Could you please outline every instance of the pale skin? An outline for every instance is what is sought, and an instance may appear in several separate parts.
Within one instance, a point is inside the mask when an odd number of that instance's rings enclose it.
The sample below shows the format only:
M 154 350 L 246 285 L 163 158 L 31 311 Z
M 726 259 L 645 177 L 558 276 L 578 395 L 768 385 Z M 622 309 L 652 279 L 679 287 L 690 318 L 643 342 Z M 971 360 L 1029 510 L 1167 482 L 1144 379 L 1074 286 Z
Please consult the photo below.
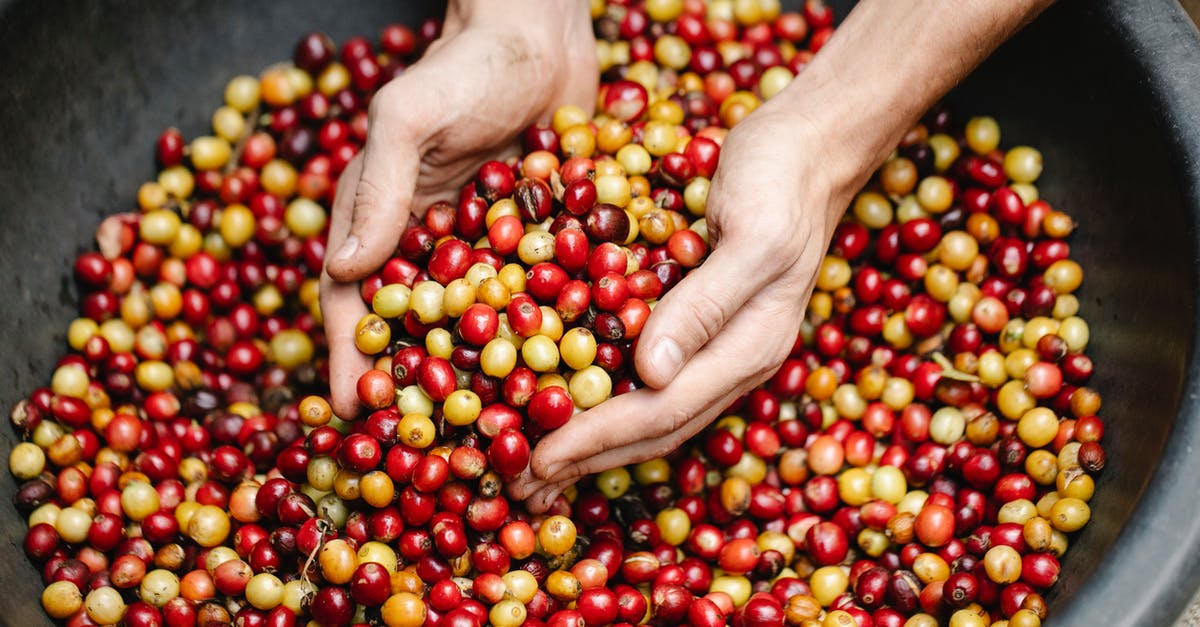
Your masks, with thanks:
M 511 485 L 510 493 L 536 512 L 545 510 L 563 489 L 588 474 L 665 455 L 708 425 L 725 406 L 769 377 L 787 355 L 799 328 L 818 269 L 835 227 L 852 198 L 918 117 L 1011 35 L 1051 4 L 1051 0 L 906 0 L 863 0 L 846 18 L 833 38 L 789 86 L 738 124 L 726 138 L 706 206 L 712 251 L 704 264 L 687 275 L 655 308 L 641 334 L 634 364 L 646 387 L 609 400 L 578 415 L 539 442 L 526 475 Z M 372 364 L 353 345 L 354 324 L 366 312 L 355 283 L 382 265 L 392 253 L 410 213 L 453 196 L 483 160 L 516 152 L 512 141 L 530 122 L 547 120 L 558 105 L 572 103 L 591 110 L 595 97 L 594 47 L 586 3 L 505 2 L 451 1 L 443 37 L 423 60 L 379 92 L 372 104 L 368 146 L 340 178 L 320 299 L 330 343 L 333 407 L 341 417 L 358 413 L 355 382 Z

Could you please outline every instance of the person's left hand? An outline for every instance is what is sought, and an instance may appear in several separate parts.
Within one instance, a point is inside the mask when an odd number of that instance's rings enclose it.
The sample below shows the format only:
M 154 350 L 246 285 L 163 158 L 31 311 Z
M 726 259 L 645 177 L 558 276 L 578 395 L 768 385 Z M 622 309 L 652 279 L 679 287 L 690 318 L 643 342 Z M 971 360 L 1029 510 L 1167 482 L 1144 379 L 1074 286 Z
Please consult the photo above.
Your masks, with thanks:
M 851 155 L 822 153 L 820 148 L 831 145 L 824 127 L 771 101 L 743 121 L 727 135 L 707 203 L 707 222 L 713 250 L 707 259 L 661 299 L 641 333 L 635 359 L 638 372 L 648 387 L 618 396 L 573 417 L 566 425 L 542 438 L 533 455 L 530 476 L 514 483 L 509 492 L 536 512 L 546 509 L 563 489 L 587 474 L 666 455 L 709 424 L 725 407 L 771 375 L 793 347 L 822 260 L 834 228 L 858 183 L 860 162 Z M 837 163 L 858 164 L 838 168 Z
M 368 139 L 362 153 L 349 163 L 340 177 L 330 216 L 328 253 L 320 286 L 320 305 L 329 346 L 331 404 L 337 416 L 352 420 L 361 409 L 355 389 L 359 377 L 372 367 L 373 359 L 359 351 L 354 344 L 355 324 L 369 311 L 360 296 L 358 282 L 382 266 L 393 253 L 411 215 L 419 215 L 435 200 L 452 200 L 483 162 L 515 154 L 518 134 L 535 121 L 546 120 L 563 104 L 591 106 L 595 101 L 597 68 L 591 24 L 586 5 L 525 0 L 500 3 L 487 0 L 452 0 L 441 35 L 420 60 L 379 90 L 371 99 Z

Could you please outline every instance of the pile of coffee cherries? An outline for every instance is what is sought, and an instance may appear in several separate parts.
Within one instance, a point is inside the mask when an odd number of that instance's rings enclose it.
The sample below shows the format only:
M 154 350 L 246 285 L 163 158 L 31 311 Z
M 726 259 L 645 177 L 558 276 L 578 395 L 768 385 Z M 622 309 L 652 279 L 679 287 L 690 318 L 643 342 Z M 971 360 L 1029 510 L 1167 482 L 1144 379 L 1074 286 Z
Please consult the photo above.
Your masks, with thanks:
M 369 97 L 438 36 L 438 22 L 384 28 L 378 42 L 305 35 L 290 62 L 230 81 L 208 137 L 164 131 L 156 147 L 163 170 L 137 190 L 138 212 L 110 217 L 99 229 L 100 251 L 79 255 L 80 310 L 50 383 L 13 407 L 12 423 L 26 438 L 9 453 L 10 472 L 22 483 L 13 503 L 29 523 L 23 546 L 47 583 L 41 602 L 49 616 L 73 626 L 474 626 L 654 624 L 833 627 L 1040 626 L 1070 538 L 1088 522 L 1095 475 L 1105 466 L 1099 394 L 1090 388 L 1089 327 L 1078 315 L 1082 268 L 1069 257 L 1073 219 L 1038 196 L 1042 157 L 1033 147 L 1000 148 L 1000 128 L 990 117 L 959 120 L 939 108 L 914 127 L 850 206 L 822 263 L 800 336 L 779 371 L 681 449 L 667 456 L 585 478 L 537 516 L 505 497 L 505 482 L 528 467 L 531 444 L 580 412 L 639 386 L 632 350 L 652 306 L 709 251 L 704 204 L 727 130 L 788 84 L 832 33 L 832 13 L 817 0 L 787 14 L 770 0 L 592 0 L 602 85 L 595 112 L 567 106 L 524 134 L 521 158 L 483 164 L 455 202 L 430 205 L 406 230 L 392 259 L 360 286 L 370 312 L 356 326 L 355 344 L 376 363 L 357 385 L 365 416 L 333 416 L 317 291 L 334 182 L 365 141 Z

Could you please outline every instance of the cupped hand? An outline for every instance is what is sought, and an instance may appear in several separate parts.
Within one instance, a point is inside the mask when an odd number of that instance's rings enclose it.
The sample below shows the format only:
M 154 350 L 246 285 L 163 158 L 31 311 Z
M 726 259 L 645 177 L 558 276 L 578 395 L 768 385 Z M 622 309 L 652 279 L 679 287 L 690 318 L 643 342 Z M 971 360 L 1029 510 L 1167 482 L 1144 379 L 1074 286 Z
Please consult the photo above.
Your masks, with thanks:
M 836 169 L 832 164 L 854 160 L 822 152 L 831 143 L 822 126 L 772 101 L 742 121 L 726 138 L 708 198 L 706 217 L 712 250 L 708 258 L 662 298 L 647 321 L 635 355 L 636 368 L 647 387 L 611 399 L 574 417 L 564 426 L 543 438 L 534 451 L 530 476 L 509 488 L 513 497 L 526 500 L 531 510 L 543 511 L 563 489 L 584 475 L 665 455 L 700 431 L 734 400 L 768 378 L 788 354 L 796 338 L 819 267 L 835 227 L 853 193 L 858 176 L 855 167 Z
M 381 267 L 393 253 L 411 213 L 422 211 L 434 201 L 451 199 L 482 162 L 516 153 L 515 137 L 533 122 L 546 119 L 562 104 L 577 104 L 589 111 L 596 98 L 597 72 L 594 41 L 586 3 L 496 2 L 462 0 L 450 3 L 442 34 L 420 61 L 378 91 L 370 103 L 368 139 L 361 155 L 351 162 L 340 177 L 332 209 L 327 256 L 320 289 L 320 302 L 330 349 L 330 382 L 334 413 L 348 419 L 360 410 L 356 392 L 357 378 L 372 366 L 372 360 L 358 351 L 353 343 L 355 323 L 367 312 L 356 283 Z

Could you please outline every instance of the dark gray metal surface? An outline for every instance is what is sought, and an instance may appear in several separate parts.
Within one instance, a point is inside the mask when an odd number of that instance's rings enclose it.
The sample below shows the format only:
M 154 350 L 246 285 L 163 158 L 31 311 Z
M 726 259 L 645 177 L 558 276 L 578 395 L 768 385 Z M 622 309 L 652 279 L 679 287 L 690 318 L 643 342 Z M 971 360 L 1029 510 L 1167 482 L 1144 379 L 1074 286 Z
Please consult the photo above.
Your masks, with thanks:
M 1097 485 L 1093 523 L 1075 539 L 1052 599 L 1050 625 L 1167 625 L 1178 614 L 1200 582 L 1200 478 L 1191 462 L 1200 447 L 1196 339 L 1197 238 L 1194 226 L 1200 204 L 1200 47 L 1194 27 L 1172 0 L 1063 2 L 1002 49 L 951 97 L 963 113 L 991 113 L 1001 121 L 1006 144 L 1027 143 L 1040 147 L 1047 157 L 1042 196 L 1076 216 L 1082 227 L 1072 246 L 1088 271 L 1082 298 L 1098 366 L 1095 384 L 1104 394 L 1110 464 Z M 205 130 L 228 78 L 288 57 L 296 37 L 317 27 L 337 38 L 376 32 L 384 23 L 419 13 L 421 8 L 395 0 L 341 3 L 306 0 L 285 3 L 216 1 L 0 2 L 0 136 L 0 330 L 0 407 L 6 408 L 48 379 L 75 307 L 69 262 L 87 246 L 102 215 L 132 207 L 137 184 L 154 175 L 153 142 L 161 128 L 177 124 L 190 136 Z M 21 553 L 22 523 L 8 504 L 1 503 L 0 624 L 47 624 L 39 606 L 40 578 Z M 6 471 L 0 479 L 0 497 L 7 501 L 15 487 Z M 0 450 L 7 451 L 15 440 L 11 428 L 0 428 Z

